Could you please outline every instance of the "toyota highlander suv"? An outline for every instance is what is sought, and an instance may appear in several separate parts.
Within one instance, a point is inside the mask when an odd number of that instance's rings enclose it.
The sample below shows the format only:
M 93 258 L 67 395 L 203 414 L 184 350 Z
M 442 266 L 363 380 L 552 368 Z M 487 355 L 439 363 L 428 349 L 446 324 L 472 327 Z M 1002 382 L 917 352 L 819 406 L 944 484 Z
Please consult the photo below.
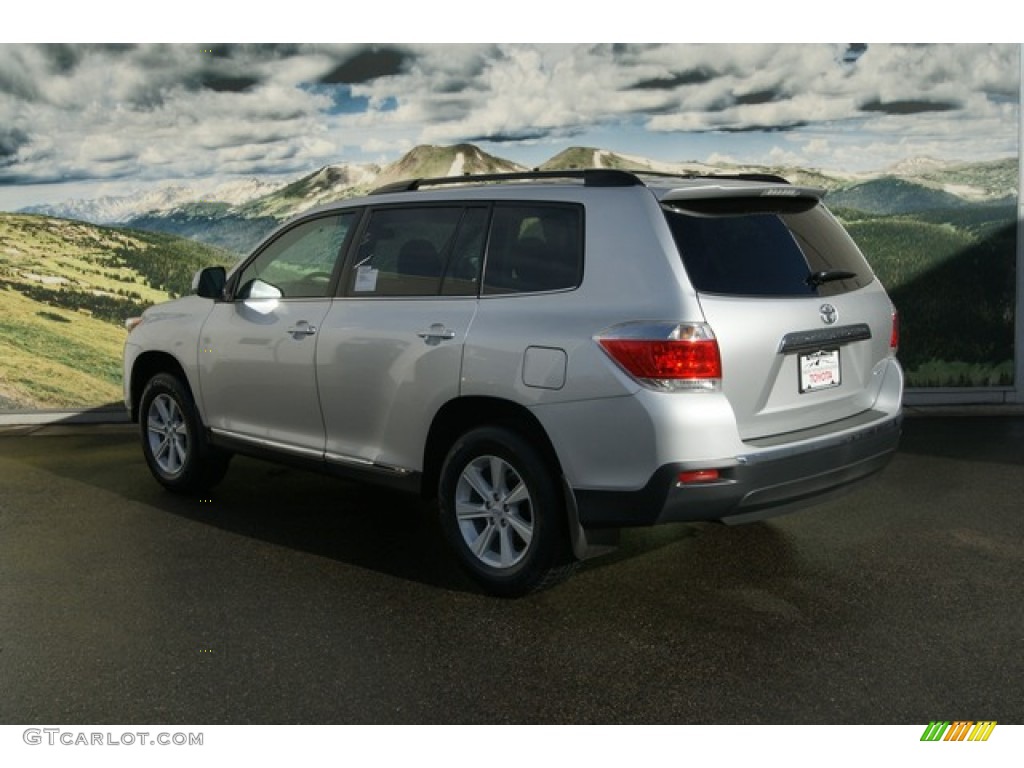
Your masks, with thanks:
M 236 452 L 400 487 L 436 500 L 443 531 L 462 565 L 491 593 L 514 597 L 565 579 L 579 560 L 612 547 L 621 528 L 684 521 L 752 522 L 847 489 L 885 466 L 898 446 L 903 385 L 895 308 L 853 241 L 821 203 L 822 192 L 763 175 L 685 177 L 595 169 L 412 180 L 308 212 L 279 227 L 229 273 L 215 266 L 196 275 L 193 295 L 152 307 L 133 325 L 124 352 L 125 400 L 140 429 L 144 456 L 156 480 L 175 493 L 199 493 L 220 480 Z

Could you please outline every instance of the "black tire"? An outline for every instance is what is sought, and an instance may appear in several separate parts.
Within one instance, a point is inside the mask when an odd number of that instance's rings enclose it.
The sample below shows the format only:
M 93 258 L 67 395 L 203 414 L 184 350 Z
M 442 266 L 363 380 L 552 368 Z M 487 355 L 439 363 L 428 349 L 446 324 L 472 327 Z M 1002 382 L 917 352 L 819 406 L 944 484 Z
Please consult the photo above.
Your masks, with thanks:
M 208 490 L 222 480 L 228 468 L 231 455 L 208 445 L 195 403 L 188 388 L 175 375 L 160 372 L 147 382 L 140 401 L 139 418 L 143 452 L 150 471 L 165 488 L 176 493 L 189 494 Z
M 517 433 L 501 427 L 480 427 L 465 433 L 453 445 L 443 465 L 439 485 L 439 504 L 442 529 L 464 568 L 487 592 L 504 597 L 516 597 L 553 586 L 570 577 L 577 564 L 571 552 L 564 501 L 557 473 L 531 444 Z

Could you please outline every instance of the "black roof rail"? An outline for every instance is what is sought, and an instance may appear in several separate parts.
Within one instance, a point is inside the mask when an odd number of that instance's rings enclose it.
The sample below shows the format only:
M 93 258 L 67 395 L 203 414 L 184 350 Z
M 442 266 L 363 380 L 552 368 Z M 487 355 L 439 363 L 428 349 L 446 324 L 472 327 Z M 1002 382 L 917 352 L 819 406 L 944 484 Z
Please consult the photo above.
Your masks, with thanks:
M 649 171 L 640 169 L 630 170 L 599 168 L 513 172 L 409 179 L 384 185 L 371 191 L 372 195 L 415 191 L 427 186 L 455 185 L 469 183 L 542 180 L 549 179 L 580 179 L 586 186 L 611 187 L 645 186 L 642 177 L 687 179 L 734 180 L 785 184 L 790 185 L 789 181 L 782 176 L 766 173 L 709 174 Z
M 570 169 L 572 170 L 514 172 L 426 178 L 418 178 L 391 183 L 372 190 L 371 194 L 386 194 L 400 192 L 416 191 L 425 186 L 484 182 L 521 181 L 553 179 L 581 179 L 586 186 L 611 187 L 644 186 L 642 182 L 635 173 L 616 169 Z

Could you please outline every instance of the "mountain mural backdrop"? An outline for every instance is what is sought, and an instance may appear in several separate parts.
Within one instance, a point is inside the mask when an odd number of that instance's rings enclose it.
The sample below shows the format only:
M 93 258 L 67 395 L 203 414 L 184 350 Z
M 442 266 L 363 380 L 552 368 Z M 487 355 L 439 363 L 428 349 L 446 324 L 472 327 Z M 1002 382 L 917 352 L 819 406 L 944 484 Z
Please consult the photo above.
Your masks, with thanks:
M 528 170 L 468 143 L 451 146 L 418 146 L 390 164 L 337 164 L 289 180 L 243 179 L 201 193 L 181 185 L 133 196 L 72 201 L 0 216 L 0 410 L 90 407 L 117 401 L 120 396 L 120 349 L 124 339 L 123 320 L 148 305 L 186 291 L 193 271 L 208 264 L 236 262 L 282 221 L 317 205 L 365 193 L 378 186 L 403 179 Z M 826 188 L 828 205 L 847 227 L 900 309 L 903 326 L 901 355 L 912 387 L 1012 385 L 1016 255 L 1017 159 L 956 165 L 919 157 L 874 174 L 835 174 L 805 168 L 667 163 L 596 148 L 567 148 L 538 167 L 543 170 L 598 167 L 690 174 L 770 172 L 793 182 Z

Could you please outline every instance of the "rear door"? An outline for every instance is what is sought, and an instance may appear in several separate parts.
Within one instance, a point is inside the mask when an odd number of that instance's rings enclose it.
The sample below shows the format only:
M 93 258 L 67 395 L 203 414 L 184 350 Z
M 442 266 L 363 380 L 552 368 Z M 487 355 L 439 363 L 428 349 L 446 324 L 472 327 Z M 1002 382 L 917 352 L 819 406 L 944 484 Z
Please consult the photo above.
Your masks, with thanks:
M 726 191 L 713 198 L 692 198 L 684 194 L 663 197 L 667 219 L 706 318 L 718 340 L 723 362 L 723 389 L 735 413 L 742 438 L 755 439 L 813 427 L 853 416 L 872 407 L 880 382 L 874 368 L 891 354 L 892 307 L 885 293 L 852 240 L 810 191 L 789 187 L 769 188 L 773 192 L 758 197 L 740 189 Z
M 457 204 L 382 206 L 369 210 L 345 273 L 339 296 L 323 321 L 317 352 L 316 370 L 326 432 L 326 457 L 329 462 L 403 471 L 419 470 L 425 441 L 433 416 L 444 403 L 459 395 L 464 342 L 476 313 L 485 239 L 490 213 L 489 207 Z

